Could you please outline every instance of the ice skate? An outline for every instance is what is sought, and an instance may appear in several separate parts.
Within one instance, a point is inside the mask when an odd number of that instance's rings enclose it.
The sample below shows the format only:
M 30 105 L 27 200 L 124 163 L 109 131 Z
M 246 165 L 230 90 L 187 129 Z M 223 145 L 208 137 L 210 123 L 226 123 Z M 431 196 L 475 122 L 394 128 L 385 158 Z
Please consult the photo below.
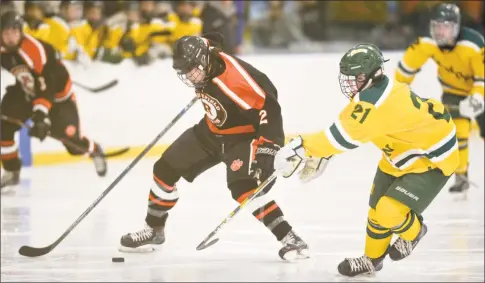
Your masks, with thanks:
M 467 191 L 470 187 L 470 182 L 469 182 L 467 174 L 466 173 L 464 174 L 456 174 L 455 177 L 455 184 L 454 184 L 449 188 L 449 192 L 452 193 L 463 193 Z
M 144 253 L 153 252 L 154 250 L 165 242 L 165 237 L 164 230 L 166 221 L 168 217 L 168 214 L 166 214 L 162 221 L 162 226 L 152 227 L 146 224 L 144 228 L 136 232 L 126 234 L 121 238 L 120 243 L 121 245 L 119 249 L 120 252 L 135 253 Z
M 105 176 L 107 172 L 107 163 L 105 157 L 103 156 L 104 152 L 99 144 L 95 143 L 95 147 L 94 152 L 90 155 L 94 163 L 97 174 L 101 177 Z
M 0 182 L 0 190 L 2 194 L 10 192 L 14 189 L 14 187 L 20 183 L 20 171 L 7 171 L 5 170 L 2 175 Z
M 338 265 L 338 270 L 340 274 L 345 276 L 352 277 L 365 274 L 370 275 L 374 274 L 376 272 L 381 270 L 383 266 L 383 261 L 386 254 L 379 258 L 375 259 L 370 258 L 365 255 L 357 258 L 347 258 Z
M 403 239 L 403 238 L 399 237 L 393 244 L 390 248 L 389 251 L 389 257 L 394 261 L 402 260 L 403 259 L 409 256 L 413 250 L 417 245 L 422 238 L 426 235 L 427 231 L 427 226 L 424 224 L 422 224 L 420 231 L 417 236 L 415 240 L 409 241 Z
M 284 247 L 279 250 L 279 255 L 283 260 L 292 261 L 309 258 L 308 250 L 309 248 L 307 244 L 297 235 L 291 230 L 281 241 Z

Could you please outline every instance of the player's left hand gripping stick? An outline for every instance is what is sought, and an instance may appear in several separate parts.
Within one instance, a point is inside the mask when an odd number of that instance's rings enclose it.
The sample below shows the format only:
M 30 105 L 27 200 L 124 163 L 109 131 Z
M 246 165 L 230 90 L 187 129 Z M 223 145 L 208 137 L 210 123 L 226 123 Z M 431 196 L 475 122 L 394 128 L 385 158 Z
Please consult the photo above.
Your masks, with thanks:
M 109 186 L 81 215 L 55 242 L 48 246 L 40 248 L 38 248 L 27 246 L 23 246 L 19 249 L 19 253 L 24 256 L 32 257 L 36 257 L 44 255 L 52 251 L 82 220 L 98 205 L 101 201 L 121 180 L 151 149 L 173 126 L 195 103 L 199 99 L 195 96 L 176 117 L 158 134 L 155 138 L 124 170 Z
M 277 177 L 277 172 L 274 172 L 271 176 L 258 186 L 258 188 L 251 194 L 235 209 L 207 236 L 196 248 L 198 250 L 202 250 L 207 248 L 213 245 L 219 241 L 219 238 L 214 238 L 220 229 L 226 224 L 241 210 L 250 202 L 256 197 L 258 196 L 261 191 Z

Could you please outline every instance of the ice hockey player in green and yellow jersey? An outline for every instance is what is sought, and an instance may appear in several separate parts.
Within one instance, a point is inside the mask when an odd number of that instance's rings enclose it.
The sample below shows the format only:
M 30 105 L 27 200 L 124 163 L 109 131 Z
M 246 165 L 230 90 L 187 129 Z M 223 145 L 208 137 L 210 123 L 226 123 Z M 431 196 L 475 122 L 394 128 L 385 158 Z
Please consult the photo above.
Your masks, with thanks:
M 383 152 L 371 191 L 369 203 L 365 252 L 363 256 L 355 258 L 347 258 L 339 264 L 338 270 L 342 275 L 351 276 L 379 271 L 383 266 L 383 260 L 388 255 L 394 262 L 408 257 L 427 231 L 427 227 L 423 222 L 422 214 L 442 189 L 459 164 L 458 144 L 455 125 L 449 113 L 441 102 L 431 99 L 422 98 L 410 90 L 409 86 L 389 78 L 384 74 L 383 65 L 385 61 L 381 52 L 376 46 L 369 44 L 360 44 L 347 51 L 341 59 L 339 81 L 342 92 L 351 100 L 335 122 L 324 131 L 308 134 L 303 134 L 294 138 L 279 151 L 275 159 L 275 167 L 285 178 L 297 171 L 301 180 L 309 181 L 317 177 L 322 173 L 331 157 L 355 148 L 367 142 L 372 142 Z M 393 235 L 398 235 L 397 240 L 390 246 Z
M 477 32 L 469 28 L 460 26 L 460 10 L 455 4 L 443 3 L 437 5 L 434 9 L 430 23 L 430 36 L 419 37 L 415 43 L 408 47 L 396 70 L 396 79 L 402 83 L 411 84 L 415 76 L 419 71 L 422 65 L 431 57 L 438 66 L 438 79 L 443 88 L 442 101 L 450 111 L 456 127 L 460 153 L 460 165 L 456 171 L 455 184 L 450 187 L 450 191 L 455 193 L 466 192 L 470 185 L 468 179 L 468 170 L 469 156 L 468 143 L 471 127 L 471 119 L 475 119 L 480 129 L 481 137 L 485 137 L 484 96 L 484 37 Z

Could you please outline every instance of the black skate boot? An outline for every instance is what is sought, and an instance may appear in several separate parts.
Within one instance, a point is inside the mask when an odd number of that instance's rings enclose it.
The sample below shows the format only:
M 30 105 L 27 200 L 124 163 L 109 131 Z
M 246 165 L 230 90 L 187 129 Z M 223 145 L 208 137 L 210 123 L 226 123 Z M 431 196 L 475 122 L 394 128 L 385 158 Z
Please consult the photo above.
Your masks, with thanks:
M 94 163 L 96 171 L 98 175 L 98 176 L 103 177 L 106 175 L 107 171 L 107 164 L 106 160 L 104 156 L 103 157 L 104 153 L 102 149 L 99 144 L 95 143 L 95 146 L 94 151 L 90 156 L 92 159 Z
M 389 257 L 394 261 L 402 260 L 403 259 L 409 256 L 413 250 L 422 238 L 426 235 L 427 231 L 427 227 L 423 222 L 419 233 L 415 240 L 409 241 L 403 239 L 403 238 L 399 237 L 393 244 L 390 248 L 389 251 Z
M 139 231 L 122 236 L 120 243 L 121 245 L 119 249 L 120 252 L 133 253 L 146 253 L 154 251 L 156 247 L 162 245 L 165 241 L 165 236 L 164 232 L 165 224 L 168 215 L 167 213 L 163 221 L 163 225 L 156 227 L 151 227 L 146 224 L 144 228 Z
M 370 258 L 365 255 L 357 258 L 347 258 L 338 265 L 338 270 L 340 274 L 345 276 L 352 277 L 363 274 L 373 274 L 378 271 L 380 271 L 383 267 L 383 261 L 387 253 L 379 258 L 375 259 Z
M 1 178 L 0 183 L 0 189 L 2 194 L 5 193 L 9 192 L 14 189 L 13 188 L 14 186 L 19 184 L 20 182 L 20 171 L 4 171 Z
M 456 174 L 455 177 L 455 184 L 450 187 L 449 190 L 450 193 L 462 193 L 467 191 L 470 187 L 470 183 L 468 179 L 467 173 L 463 174 Z
M 308 251 L 309 247 L 295 232 L 291 231 L 280 241 L 284 247 L 280 249 L 278 254 L 283 260 L 292 261 L 309 258 Z

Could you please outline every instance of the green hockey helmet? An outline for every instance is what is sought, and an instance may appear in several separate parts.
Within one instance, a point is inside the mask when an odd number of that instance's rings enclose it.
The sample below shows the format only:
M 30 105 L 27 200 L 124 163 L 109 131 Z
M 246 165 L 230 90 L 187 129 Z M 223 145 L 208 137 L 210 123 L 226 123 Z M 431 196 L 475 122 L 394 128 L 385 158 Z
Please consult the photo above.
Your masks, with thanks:
M 450 46 L 454 45 L 459 34 L 460 28 L 461 16 L 459 7 L 457 5 L 449 3 L 442 3 L 435 6 L 431 16 L 430 25 L 430 34 L 434 41 L 435 40 L 438 46 Z
M 340 65 L 339 82 L 342 93 L 348 98 L 351 99 L 360 92 L 369 87 L 372 83 L 381 79 L 384 75 L 383 63 L 389 61 L 384 59 L 384 56 L 378 47 L 372 44 L 360 44 L 353 47 L 344 54 L 340 61 Z

